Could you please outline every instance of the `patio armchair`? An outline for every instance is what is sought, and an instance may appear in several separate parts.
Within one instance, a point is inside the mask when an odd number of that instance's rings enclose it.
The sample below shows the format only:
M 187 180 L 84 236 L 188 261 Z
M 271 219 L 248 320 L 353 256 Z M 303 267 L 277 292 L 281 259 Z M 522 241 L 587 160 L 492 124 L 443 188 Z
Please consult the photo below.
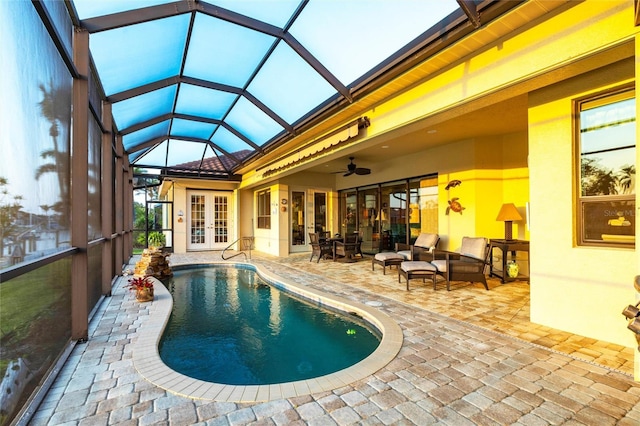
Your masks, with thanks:
M 487 238 L 481 237 L 463 237 L 461 246 L 458 252 L 454 252 L 439 250 L 435 250 L 433 254 L 434 260 L 429 261 L 436 269 L 436 273 L 444 277 L 446 281 L 446 285 L 448 292 L 450 289 L 450 281 L 481 282 L 487 291 L 489 290 L 485 275 L 485 269 L 488 265 L 489 246 Z
M 321 241 L 318 233 L 309 233 L 309 239 L 312 249 L 311 257 L 309 261 L 312 261 L 313 257 L 317 255 L 317 264 L 321 258 L 325 258 L 327 255 L 332 255 L 333 251 L 332 245 L 326 241 Z
M 352 260 L 356 254 L 361 254 L 360 250 L 360 246 L 359 235 L 355 233 L 345 235 L 344 241 L 334 241 L 334 247 L 333 253 L 334 257 L 334 261 L 336 261 L 337 257 L 340 256 L 347 260 Z

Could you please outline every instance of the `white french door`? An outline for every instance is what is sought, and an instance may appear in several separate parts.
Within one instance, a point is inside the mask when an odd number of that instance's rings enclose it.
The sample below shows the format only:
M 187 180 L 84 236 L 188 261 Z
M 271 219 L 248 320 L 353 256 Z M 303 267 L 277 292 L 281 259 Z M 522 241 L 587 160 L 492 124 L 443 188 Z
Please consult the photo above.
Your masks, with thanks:
M 327 193 L 323 191 L 316 191 L 312 189 L 305 190 L 292 190 L 290 194 L 290 220 L 291 226 L 290 253 L 309 251 L 310 247 L 308 240 L 308 233 L 313 232 L 322 232 L 328 230 L 327 225 Z
M 291 229 L 290 252 L 292 253 L 309 251 L 308 250 L 307 242 L 308 238 L 306 226 L 306 192 L 293 190 L 290 194 L 290 217 Z
M 223 249 L 228 246 L 231 241 L 233 231 L 232 222 L 232 211 L 231 194 L 223 192 L 205 191 L 190 191 L 187 193 L 188 209 L 188 233 L 187 250 L 212 250 Z

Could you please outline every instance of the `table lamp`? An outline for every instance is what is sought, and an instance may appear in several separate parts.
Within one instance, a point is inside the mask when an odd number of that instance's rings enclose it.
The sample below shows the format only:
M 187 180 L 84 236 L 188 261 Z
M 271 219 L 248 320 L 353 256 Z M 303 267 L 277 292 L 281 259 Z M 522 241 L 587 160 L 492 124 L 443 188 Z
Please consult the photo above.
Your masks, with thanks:
M 496 219 L 498 221 L 505 221 L 505 240 L 509 241 L 513 240 L 512 235 L 512 221 L 518 221 L 523 219 L 516 207 L 513 203 L 506 203 L 502 205 L 502 206 Z

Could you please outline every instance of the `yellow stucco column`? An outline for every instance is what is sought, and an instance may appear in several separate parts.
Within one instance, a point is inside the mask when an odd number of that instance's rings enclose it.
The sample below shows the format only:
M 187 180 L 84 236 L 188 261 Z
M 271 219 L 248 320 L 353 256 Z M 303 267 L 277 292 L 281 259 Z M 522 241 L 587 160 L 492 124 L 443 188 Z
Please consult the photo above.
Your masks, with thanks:
M 636 190 L 636 213 L 635 217 L 636 223 L 636 273 L 640 276 L 640 252 L 637 239 L 640 222 L 640 198 Z M 640 71 L 640 35 L 636 34 L 635 39 L 635 75 L 638 76 Z M 634 378 L 636 381 L 640 381 L 640 351 L 637 347 L 634 353 Z M 638 109 L 636 106 L 636 161 L 635 160 L 636 168 L 640 163 L 640 151 L 637 147 L 637 141 L 640 140 L 640 126 L 637 125 L 640 121 L 638 118 Z M 632 286 L 635 293 L 635 297 L 636 303 L 640 301 L 640 291 L 636 287 L 638 286 Z M 636 89 L 636 105 L 637 103 L 637 97 L 640 92 L 638 85 L 638 79 L 637 76 L 635 81 Z M 638 281 L 637 276 L 635 281 Z

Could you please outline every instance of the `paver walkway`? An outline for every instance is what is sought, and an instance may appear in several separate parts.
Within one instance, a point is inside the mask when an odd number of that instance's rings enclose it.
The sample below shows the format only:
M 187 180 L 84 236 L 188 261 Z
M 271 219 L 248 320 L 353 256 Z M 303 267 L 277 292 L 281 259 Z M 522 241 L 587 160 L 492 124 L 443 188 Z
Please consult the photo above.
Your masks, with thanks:
M 193 400 L 171 394 L 147 382 L 136 371 L 131 360 L 131 346 L 149 315 L 149 304 L 136 303 L 120 281 L 92 319 L 89 342 L 78 345 L 32 420 L 32 425 L 193 425 L 242 425 L 249 424 L 282 425 L 308 424 L 313 425 L 383 424 L 501 425 L 510 424 L 535 425 L 559 424 L 612 425 L 640 425 L 640 384 L 631 380 L 632 350 L 528 323 L 528 284 L 515 282 L 504 286 L 492 280 L 489 293 L 479 285 L 457 286 L 450 292 L 439 288 L 436 292 L 427 284 L 412 280 L 410 293 L 398 282 L 395 271 L 383 275 L 381 270 L 371 271 L 370 262 L 363 261 L 353 264 L 308 261 L 308 255 L 293 255 L 282 259 L 253 253 L 252 261 L 292 280 L 363 303 L 379 302 L 380 309 L 399 322 L 404 334 L 404 344 L 396 359 L 372 376 L 342 388 L 312 395 L 253 404 Z M 172 255 L 171 264 L 220 261 L 219 252 Z

